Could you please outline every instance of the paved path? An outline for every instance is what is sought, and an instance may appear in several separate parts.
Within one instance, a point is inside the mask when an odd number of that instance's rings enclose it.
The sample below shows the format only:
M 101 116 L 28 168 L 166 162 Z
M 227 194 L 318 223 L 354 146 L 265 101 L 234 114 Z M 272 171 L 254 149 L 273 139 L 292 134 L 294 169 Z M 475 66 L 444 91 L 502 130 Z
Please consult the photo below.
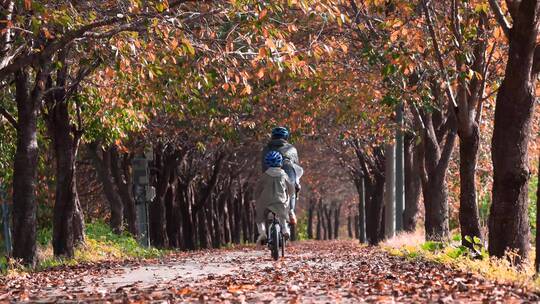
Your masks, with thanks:
M 277 262 L 272 261 L 268 251 L 256 249 L 252 247 L 173 254 L 161 260 L 121 263 L 105 263 L 58 269 L 36 273 L 9 280 L 0 280 L 0 302 L 7 301 L 39 302 L 43 303 L 62 302 L 173 303 L 183 302 L 214 303 L 346 303 L 379 302 L 387 303 L 402 302 L 467 303 L 540 301 L 538 295 L 519 287 L 494 283 L 473 275 L 424 261 L 411 261 L 391 256 L 377 248 L 362 247 L 351 241 L 329 241 L 325 242 L 301 242 L 287 248 L 287 256 Z

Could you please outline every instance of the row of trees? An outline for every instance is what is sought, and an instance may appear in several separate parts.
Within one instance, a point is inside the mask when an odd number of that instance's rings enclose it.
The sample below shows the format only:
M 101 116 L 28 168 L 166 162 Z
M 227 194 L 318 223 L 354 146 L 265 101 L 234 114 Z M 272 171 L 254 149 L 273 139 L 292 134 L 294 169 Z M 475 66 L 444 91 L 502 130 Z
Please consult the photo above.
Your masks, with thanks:
M 261 124 L 255 123 L 267 113 L 271 113 L 265 96 L 272 87 L 295 76 L 311 74 L 300 54 L 315 50 L 321 54 L 322 45 L 297 29 L 303 24 L 291 25 L 287 3 L 231 2 L 165 1 L 85 2 L 47 1 L 1 1 L 0 33 L 3 44 L 0 55 L 0 72 L 2 135 L 2 182 L 12 188 L 13 256 L 27 264 L 36 263 L 36 237 L 38 196 L 44 173 L 54 169 L 52 193 L 45 196 L 54 199 L 52 223 L 55 256 L 73 256 L 74 248 L 84 241 L 84 217 L 78 196 L 76 173 L 80 147 L 91 159 L 109 205 L 111 227 L 119 234 L 125 225 L 130 232 L 136 233 L 133 195 L 131 191 L 131 158 L 148 144 L 152 144 L 156 160 L 152 168 L 152 182 L 158 194 L 150 206 L 151 238 L 156 246 L 192 249 L 220 245 L 227 242 L 254 239 L 253 200 L 248 182 L 253 182 L 253 169 L 245 169 L 244 159 L 252 159 L 253 148 L 241 150 L 238 145 L 252 145 L 279 117 Z M 288 40 L 302 39 L 307 46 L 301 51 Z M 54 155 L 55 165 L 45 162 L 48 152 Z
M 53 248 L 57 256 L 72 256 L 75 246 L 83 240 L 84 215 L 78 199 L 76 173 L 79 146 L 83 147 L 92 160 L 109 205 L 111 227 L 121 233 L 124 223 L 130 232 L 135 233 L 134 200 L 130 192 L 131 158 L 151 143 L 155 154 L 151 181 L 158 193 L 151 205 L 151 238 L 156 246 L 187 248 L 217 246 L 233 239 L 238 240 L 239 226 L 243 226 L 243 239 L 253 239 L 251 183 L 258 171 L 256 164 L 243 164 L 244 159 L 254 159 L 255 144 L 272 125 L 288 125 L 298 135 L 314 140 L 340 159 L 358 190 L 360 231 L 365 224 L 368 242 L 376 245 L 384 235 L 384 187 L 389 149 L 397 128 L 405 134 L 405 228 L 415 228 L 420 197 L 424 201 L 426 238 L 445 241 L 449 236 L 449 214 L 447 176 L 456 141 L 459 145 L 459 220 L 462 236 L 483 237 L 478 216 L 477 165 L 485 128 L 492 125 L 493 96 L 497 95 L 493 125 L 493 199 L 489 223 L 489 252 L 501 257 L 507 249 L 516 249 L 524 257 L 529 247 L 527 210 L 529 145 L 534 106 L 537 65 L 535 60 L 539 5 L 536 0 L 499 1 L 401 1 L 220 1 L 84 2 L 51 1 L 47 3 L 1 0 L 0 35 L 4 45 L 0 51 L 0 75 L 2 128 L 2 181 L 12 187 L 14 256 L 29 264 L 35 263 L 37 192 L 43 167 L 50 169 L 38 147 L 46 147 L 54 156 L 54 185 Z M 353 201 L 338 174 L 324 174 L 323 184 L 313 183 L 313 201 Z M 320 212 L 321 234 L 335 235 L 329 214 L 341 209 L 317 203 L 312 212 Z M 402 104 L 405 114 L 405 127 L 394 124 L 394 111 Z M 324 189 L 320 186 L 331 179 L 338 185 Z
M 412 1 L 352 1 L 336 4 L 342 14 L 349 17 L 345 25 L 325 30 L 344 43 L 344 51 L 324 67 L 335 72 L 314 86 L 322 98 L 330 101 L 318 121 L 322 132 L 339 139 L 332 142 L 358 189 L 365 212 L 367 239 L 374 245 L 384 237 L 384 188 L 389 148 L 393 141 L 395 131 L 403 128 L 395 123 L 395 107 L 403 105 L 405 113 L 405 149 L 406 203 L 404 223 L 413 230 L 420 198 L 424 201 L 426 239 L 448 241 L 450 234 L 448 171 L 453 159 L 459 170 L 459 225 L 464 245 L 472 246 L 467 240 L 475 238 L 488 239 L 489 253 L 500 258 L 508 250 L 516 250 L 521 257 L 526 257 L 530 246 L 528 208 L 531 150 L 530 139 L 538 134 L 538 124 L 533 122 L 536 96 L 538 17 L 540 3 L 536 1 Z M 494 172 L 486 175 L 488 181 L 493 178 L 488 234 L 484 234 L 480 225 L 478 206 L 478 165 Z M 491 163 L 487 163 L 481 152 L 491 156 Z M 478 163 L 481 155 L 483 163 Z

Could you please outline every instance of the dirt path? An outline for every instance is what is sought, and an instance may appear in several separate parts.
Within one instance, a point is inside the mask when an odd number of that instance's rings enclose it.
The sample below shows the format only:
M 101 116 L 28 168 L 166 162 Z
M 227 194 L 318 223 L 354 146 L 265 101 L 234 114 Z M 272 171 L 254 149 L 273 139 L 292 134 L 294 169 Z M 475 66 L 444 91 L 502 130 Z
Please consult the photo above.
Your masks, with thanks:
M 288 256 L 276 263 L 271 260 L 267 251 L 246 248 L 174 254 L 162 260 L 147 261 L 136 263 L 85 265 L 42 272 L 12 279 L 0 279 L 0 301 L 51 302 L 104 302 L 135 303 L 146 302 L 167 303 L 187 302 L 262 303 L 292 303 L 427 302 L 450 303 L 540 301 L 540 296 L 518 287 L 494 283 L 473 275 L 423 261 L 409 261 L 389 255 L 376 248 L 361 247 L 352 241 L 335 241 L 331 242 L 301 242 L 288 248 Z

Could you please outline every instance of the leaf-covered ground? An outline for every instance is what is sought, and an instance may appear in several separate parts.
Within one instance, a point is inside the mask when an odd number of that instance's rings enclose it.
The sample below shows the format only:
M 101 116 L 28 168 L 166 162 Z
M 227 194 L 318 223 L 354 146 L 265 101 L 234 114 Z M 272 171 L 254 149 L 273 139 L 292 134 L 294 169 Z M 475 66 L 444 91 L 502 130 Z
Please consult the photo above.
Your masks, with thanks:
M 331 241 L 327 242 L 302 242 L 287 247 L 287 257 L 274 263 L 266 250 L 258 250 L 252 247 L 173 254 L 161 260 L 148 260 L 143 262 L 105 263 L 62 268 L 19 276 L 0 279 L 0 301 L 53 302 L 114 302 L 123 303 L 160 302 L 287 303 L 321 303 L 396 302 L 429 302 L 448 303 L 540 301 L 538 295 L 521 287 L 491 282 L 475 275 L 454 270 L 441 265 L 419 260 L 412 261 L 392 256 L 377 248 L 362 247 L 351 241 Z

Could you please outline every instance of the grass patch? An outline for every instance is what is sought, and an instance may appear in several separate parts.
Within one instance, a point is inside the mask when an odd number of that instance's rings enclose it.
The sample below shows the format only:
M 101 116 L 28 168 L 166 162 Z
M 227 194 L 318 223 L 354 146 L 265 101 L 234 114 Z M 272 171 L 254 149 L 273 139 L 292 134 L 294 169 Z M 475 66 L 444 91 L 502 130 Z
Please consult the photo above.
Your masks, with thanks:
M 134 259 L 153 258 L 162 256 L 169 252 L 166 250 L 161 250 L 154 248 L 146 248 L 139 245 L 135 238 L 128 233 L 124 233 L 120 235 L 114 234 L 108 225 L 100 221 L 86 224 L 86 242 L 75 250 L 75 254 L 73 258 L 69 259 L 54 257 L 51 243 L 52 237 L 52 230 L 47 228 L 39 230 L 37 234 L 38 250 L 38 264 L 35 270 L 41 270 L 61 266 L 76 265 L 80 263 L 91 262 L 96 262 L 110 260 L 121 260 Z M 26 269 L 0 255 L 0 273 L 30 271 L 30 269 Z
M 468 248 L 462 246 L 458 238 L 454 238 L 449 243 L 433 242 L 423 242 L 407 243 L 407 240 L 418 240 L 418 236 L 412 236 L 409 234 L 403 234 L 384 243 L 382 247 L 392 255 L 401 256 L 410 259 L 423 259 L 447 265 L 459 270 L 479 274 L 487 279 L 504 283 L 512 283 L 529 287 L 536 290 L 540 290 L 540 279 L 535 277 L 534 265 L 533 260 L 534 252 L 531 252 L 530 258 L 520 267 L 516 267 L 514 262 L 517 255 L 513 253 L 508 253 L 507 258 L 501 259 L 490 257 L 484 248 L 477 248 L 481 255 L 473 256 Z

